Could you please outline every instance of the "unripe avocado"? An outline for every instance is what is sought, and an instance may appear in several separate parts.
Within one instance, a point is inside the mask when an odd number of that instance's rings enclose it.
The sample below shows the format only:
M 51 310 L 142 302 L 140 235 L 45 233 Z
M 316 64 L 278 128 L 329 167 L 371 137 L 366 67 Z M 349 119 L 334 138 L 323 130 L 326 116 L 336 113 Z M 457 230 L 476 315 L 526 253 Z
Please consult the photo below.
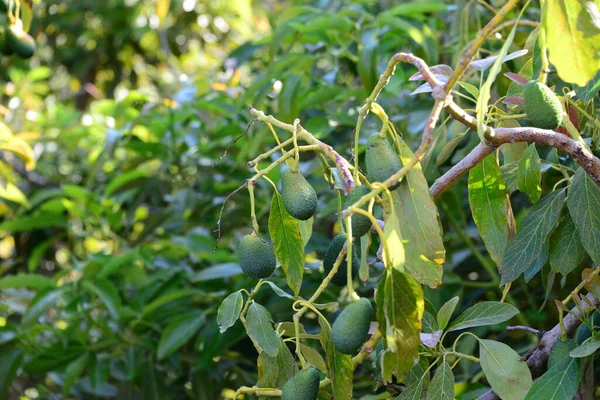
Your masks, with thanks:
M 36 47 L 35 40 L 27 32 L 23 31 L 21 24 L 14 24 L 10 25 L 7 31 L 7 42 L 10 49 L 16 54 L 20 57 L 25 59 L 29 58 L 34 54 Z
M 369 330 L 372 314 L 372 307 L 369 301 L 362 297 L 360 300 L 351 304 L 344 309 L 334 322 L 332 326 L 332 340 L 335 348 L 343 354 L 356 354 L 367 340 L 369 336 Z
M 283 386 L 281 400 L 317 400 L 319 389 L 319 375 L 315 368 L 309 368 L 308 370 L 304 370 L 297 373 Z
M 356 213 L 352 215 L 352 233 L 353 237 L 361 237 L 365 235 L 370 229 L 372 225 L 370 220 L 367 216 L 360 214 Z M 347 208 L 353 204 L 366 194 L 370 193 L 370 189 L 366 186 L 359 186 L 354 188 L 352 192 L 348 195 L 344 203 L 343 207 Z M 366 210 L 368 208 L 368 204 L 366 204 L 361 208 Z
M 13 54 L 13 52 L 9 46 L 8 43 L 8 29 L 0 26 L 0 54 L 7 55 L 7 56 Z M 3 0 L 0 0 L 0 4 L 1 2 Z
M 272 246 L 262 241 L 258 236 L 252 235 L 245 235 L 240 242 L 238 249 L 239 262 L 243 272 L 247 275 L 251 277 L 260 279 L 269 277 L 275 269 L 276 265 L 276 257 Z
M 325 254 L 323 261 L 323 266 L 327 276 L 332 269 L 338 256 L 347 240 L 347 234 L 340 234 L 334 237 Z M 346 261 L 343 261 L 338 270 L 333 277 L 331 283 L 338 286 L 344 286 L 347 281 L 347 266 Z M 360 267 L 360 263 L 355 250 L 356 246 L 353 246 L 352 273 L 354 278 Z
M 524 109 L 529 119 L 532 126 L 544 129 L 555 129 L 561 124 L 563 111 L 560 101 L 554 93 L 543 83 L 535 81 L 531 81 L 525 86 L 524 93 Z
M 372 182 L 383 182 L 401 169 L 402 165 L 398 155 L 394 150 L 392 145 L 387 138 L 379 136 L 379 134 L 375 133 L 369 137 L 365 154 L 367 174 Z M 396 189 L 400 184 L 399 182 L 390 188 L 390 190 Z
M 291 216 L 299 220 L 307 220 L 315 214 L 317 207 L 317 195 L 312 187 L 300 172 L 294 172 L 288 169 L 282 173 L 281 181 L 283 202 L 284 206 Z

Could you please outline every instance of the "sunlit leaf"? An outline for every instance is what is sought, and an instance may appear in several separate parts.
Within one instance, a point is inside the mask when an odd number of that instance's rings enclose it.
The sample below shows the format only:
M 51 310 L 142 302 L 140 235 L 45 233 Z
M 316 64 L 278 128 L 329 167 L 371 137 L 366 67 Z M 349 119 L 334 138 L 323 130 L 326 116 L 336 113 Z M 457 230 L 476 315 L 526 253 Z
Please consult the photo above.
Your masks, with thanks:
M 253 301 L 249 308 L 246 316 L 247 322 L 246 326 L 249 337 L 265 352 L 270 356 L 273 357 L 277 355 L 279 347 L 279 338 L 273 327 L 271 314 L 267 310 L 266 308 Z
M 220 306 L 218 310 L 217 317 L 217 322 L 219 325 L 221 333 L 225 332 L 228 328 L 232 326 L 238 319 L 243 306 L 243 298 L 242 291 L 240 290 L 233 293 L 226 297 Z
M 577 229 L 582 244 L 596 265 L 600 264 L 600 213 L 596 211 L 600 209 L 600 188 L 587 174 L 582 168 L 579 168 L 575 174 L 569 189 L 567 201 L 569 212 Z
M 538 201 L 540 197 L 542 189 L 541 188 L 541 161 L 536 149 L 535 144 L 530 144 L 527 148 L 518 164 L 517 177 L 517 188 L 522 192 L 528 195 L 532 203 L 534 203 Z

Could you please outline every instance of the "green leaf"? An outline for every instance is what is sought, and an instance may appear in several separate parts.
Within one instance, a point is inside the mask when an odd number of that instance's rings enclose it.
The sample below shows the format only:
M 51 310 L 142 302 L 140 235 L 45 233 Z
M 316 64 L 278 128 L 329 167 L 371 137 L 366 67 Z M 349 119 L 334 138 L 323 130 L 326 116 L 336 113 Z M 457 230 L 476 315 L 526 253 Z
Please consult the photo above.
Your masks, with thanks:
M 426 399 L 429 400 L 455 400 L 455 395 L 454 386 L 455 382 L 451 367 L 445 360 L 437 369 L 428 389 Z
M 393 374 L 400 377 L 409 371 L 418 355 L 418 348 L 420 341 L 421 321 L 424 310 L 423 292 L 421 286 L 411 276 L 396 269 L 386 269 L 385 274 L 379 284 L 376 295 L 377 311 L 377 319 L 381 330 L 385 337 L 386 346 L 382 356 L 382 374 L 384 382 L 390 382 Z
M 162 360 L 175 352 L 193 337 L 204 324 L 206 320 L 205 313 L 199 311 L 191 314 L 182 315 L 175 318 L 168 324 L 162 333 L 157 350 L 157 356 L 159 360 Z
M 526 400 L 537 400 L 541 399 L 548 400 L 572 400 L 577 390 L 579 383 L 579 360 L 571 357 L 565 357 L 534 382 L 525 399 Z
M 387 268 L 393 268 L 403 272 L 405 271 L 406 256 L 402 238 L 402 235 L 399 215 L 395 205 L 388 207 L 384 207 L 384 213 L 386 213 L 384 230 L 385 241 L 390 254 L 388 255 L 383 247 L 383 259 Z M 386 264 L 391 263 L 391 266 Z M 385 205 L 390 204 L 386 202 Z
M 36 322 L 40 316 L 47 312 L 51 308 L 62 293 L 62 289 L 50 289 L 39 292 L 32 300 L 24 314 L 21 321 L 21 326 L 26 327 Z
M 377 66 L 379 46 L 376 37 L 374 30 L 369 29 L 361 33 L 361 45 L 359 53 L 359 60 L 357 66 L 358 73 L 365 91 L 369 95 L 374 88 L 378 81 Z
M 556 231 L 552 233 L 551 237 L 549 241 L 551 247 L 549 261 L 553 271 L 566 275 L 577 267 L 585 258 L 587 254 L 582 244 L 574 222 L 569 213 L 564 213 L 559 222 Z
M 600 340 L 593 340 L 586 342 L 574 349 L 570 353 L 570 357 L 581 358 L 589 356 L 595 353 L 600 347 Z
M 3 185 L 0 185 L 0 197 L 16 203 L 28 209 L 31 207 L 28 202 L 27 197 L 19 188 L 12 183 L 7 182 Z
M 301 85 L 301 75 L 297 74 L 293 74 L 283 81 L 283 85 L 278 97 L 279 103 L 278 101 L 279 109 L 278 118 L 282 121 L 289 123 L 293 123 L 294 119 L 299 117 L 299 98 Z
M 328 321 L 319 314 L 319 323 L 321 328 L 320 335 L 321 346 L 325 349 L 326 355 L 326 360 L 328 371 L 328 376 L 331 380 L 332 384 L 332 398 L 339 399 L 351 399 L 353 388 L 353 377 L 354 369 L 351 356 L 340 353 L 334 346 L 331 336 L 331 328 Z
M 489 383 L 498 396 L 504 400 L 523 400 L 533 383 L 531 373 L 527 365 L 513 349 L 507 345 L 503 343 L 491 340 L 480 339 L 480 361 L 481 367 Z
M 510 304 L 490 301 L 485 301 L 474 305 L 465 311 L 450 325 L 449 332 L 468 328 L 480 326 L 495 325 L 509 320 L 520 312 L 519 310 Z
M 282 387 L 294 375 L 295 369 L 295 360 L 289 349 L 282 339 L 279 339 L 279 351 L 275 357 L 269 357 L 266 352 L 261 352 L 257 360 L 258 368 L 258 376 L 257 387 Z
M 157 309 L 171 302 L 190 296 L 201 293 L 199 291 L 191 289 L 181 289 L 172 291 L 160 296 L 142 309 L 141 317 L 144 318 Z
M 548 248 L 547 243 L 548 236 L 552 231 L 558 221 L 565 199 L 565 189 L 555 191 L 550 194 L 534 205 L 527 215 L 525 216 L 517 233 L 513 239 L 508 243 L 502 263 L 501 276 L 501 284 L 503 285 L 513 281 L 534 265 L 545 249 Z
M 23 360 L 23 354 L 21 350 L 16 348 L 4 349 L 0 354 L 0 399 L 7 399 L 7 395 L 11 388 L 15 378 Z
M 145 181 L 149 174 L 145 171 L 136 169 L 118 175 L 106 186 L 105 193 L 106 196 L 111 196 L 117 192 L 128 188 L 136 181 L 143 180 Z
M 488 108 L 488 104 L 491 96 L 491 88 L 495 81 L 497 76 L 501 71 L 504 60 L 512 44 L 518 24 L 515 24 L 506 39 L 489 72 L 485 82 L 481 87 L 477 100 L 476 111 L 477 120 L 478 120 L 477 132 L 482 143 L 485 143 L 484 130 L 484 121 L 485 121 Z M 524 10 L 523 8 L 518 18 L 520 18 Z
M 600 58 L 596 57 L 600 49 L 600 27 L 597 21 L 598 9 L 597 3 L 593 1 L 548 0 L 543 3 L 542 16 L 542 23 L 546 33 L 546 40 L 549 52 L 549 62 L 556 67 L 558 75 L 563 81 L 576 84 L 584 87 L 596 74 L 600 69 Z
M 425 379 L 420 379 L 414 382 L 413 382 L 406 387 L 396 399 L 397 400 L 420 400 L 423 398 L 423 394 L 425 387 Z
M 265 307 L 253 301 L 249 308 L 246 316 L 247 324 L 247 332 L 249 336 L 258 346 L 262 350 L 272 357 L 277 355 L 279 347 L 279 338 L 272 324 L 272 317 Z
M 559 340 L 553 345 L 548 361 L 548 369 L 552 368 L 555 365 L 565 357 L 570 357 L 570 352 L 578 346 L 576 341 L 573 339 L 569 339 L 564 342 Z
M 279 297 L 286 298 L 293 300 L 295 299 L 295 297 L 289 294 L 282 289 L 280 288 L 274 283 L 270 281 L 265 280 L 264 283 L 268 284 L 271 288 Z
M 428 311 L 424 311 L 422 319 L 422 332 L 425 333 L 433 333 L 439 331 L 440 329 L 437 322 L 435 317 L 430 313 Z
M 477 228 L 492 259 L 498 263 L 502 260 L 509 236 L 509 228 L 507 216 L 507 210 L 511 207 L 506 192 L 506 186 L 494 152 L 487 156 L 469 172 L 468 187 L 470 209 Z
M 314 220 L 314 216 L 305 221 L 298 221 L 299 225 L 300 233 L 303 240 L 303 247 L 306 247 L 312 235 L 313 229 Z
M 65 373 L 65 377 L 63 387 L 63 395 L 66 396 L 68 395 L 71 389 L 81 375 L 87 363 L 89 355 L 86 353 L 68 364 Z
M 13 289 L 28 288 L 35 290 L 50 288 L 55 288 L 56 284 L 53 280 L 47 277 L 41 275 L 35 274 L 20 274 L 3 277 L 5 278 L 0 278 L 0 289 L 4 289 L 11 288 Z
M 317 350 L 312 347 L 302 344 L 301 345 L 302 353 L 308 363 L 318 369 L 325 372 L 327 371 L 327 367 L 325 362 L 322 356 Z
M 534 203 L 538 201 L 541 195 L 541 180 L 542 176 L 541 169 L 541 162 L 534 143 L 527 147 L 518 164 L 517 175 L 517 188 L 523 193 L 527 194 L 532 203 Z
M 416 164 L 407 174 L 401 183 L 399 188 L 392 192 L 392 196 L 401 231 L 401 236 L 405 251 L 405 264 L 406 272 L 411 275 L 419 282 L 434 288 L 440 285 L 443 271 L 442 267 L 445 261 L 445 252 L 438 210 L 432 197 L 420 164 Z M 405 164 L 413 157 L 413 153 L 403 140 L 399 141 L 399 152 L 402 163 Z M 387 226 L 386 216 L 389 217 L 389 211 L 383 216 Z
M 581 242 L 583 246 L 591 257 L 595 265 L 600 264 L 600 214 L 598 211 L 600 208 L 600 189 L 581 167 L 575 174 L 569 189 L 567 201 L 569 212 L 576 226 Z
M 242 291 L 240 290 L 233 293 L 226 297 L 220 306 L 218 310 L 217 317 L 217 323 L 219 324 L 220 332 L 223 333 L 235 323 L 238 319 L 242 310 L 243 306 L 243 298 Z
M 86 280 L 83 283 L 83 287 L 90 292 L 98 296 L 105 305 L 111 316 L 115 321 L 119 321 L 122 306 L 122 302 L 117 289 L 111 282 L 105 279 L 95 279 L 94 281 Z
M 437 319 L 438 329 L 442 330 L 445 329 L 459 301 L 459 297 L 457 296 L 451 299 L 444 304 L 439 310 L 437 314 Z
M 600 70 L 594 78 L 587 83 L 584 87 L 580 87 L 576 88 L 577 97 L 585 103 L 587 103 L 593 99 L 597 95 L 600 90 Z
M 298 221 L 289 214 L 283 205 L 282 196 L 275 190 L 272 201 L 268 224 L 270 236 L 273 242 L 275 253 L 286 275 L 288 285 L 296 295 L 298 295 L 302 282 L 304 270 L 305 255 L 303 242 L 299 227 Z
M 38 216 L 28 216 L 7 220 L 0 224 L 0 231 L 12 232 L 13 233 L 24 232 L 56 226 L 57 227 L 62 227 L 66 228 L 68 226 L 66 216 L 53 214 L 45 214 Z

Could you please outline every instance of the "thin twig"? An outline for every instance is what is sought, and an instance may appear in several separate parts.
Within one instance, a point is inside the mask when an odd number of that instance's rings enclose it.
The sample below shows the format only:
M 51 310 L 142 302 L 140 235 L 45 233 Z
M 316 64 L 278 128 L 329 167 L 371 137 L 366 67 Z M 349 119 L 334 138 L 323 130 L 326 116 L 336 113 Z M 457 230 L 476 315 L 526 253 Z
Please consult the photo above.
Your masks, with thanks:
M 527 326 L 516 325 L 518 326 L 507 326 L 506 329 L 508 331 L 524 331 L 532 333 L 537 336 L 541 338 L 546 332 L 542 330 L 538 330 Z

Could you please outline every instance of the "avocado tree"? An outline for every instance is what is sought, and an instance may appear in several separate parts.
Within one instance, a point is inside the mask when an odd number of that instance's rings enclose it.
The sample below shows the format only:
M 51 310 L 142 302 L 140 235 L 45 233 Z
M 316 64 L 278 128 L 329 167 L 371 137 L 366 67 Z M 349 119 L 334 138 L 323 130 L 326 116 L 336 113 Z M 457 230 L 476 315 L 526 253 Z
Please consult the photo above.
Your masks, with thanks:
M 223 333 L 240 320 L 258 353 L 256 386 L 239 387 L 234 397 L 252 395 L 290 399 L 353 399 L 354 371 L 365 363 L 374 363 L 373 386 L 377 398 L 422 399 L 452 399 L 458 396 L 453 370 L 462 362 L 470 362 L 466 380 L 485 378 L 478 395 L 480 399 L 554 399 L 591 398 L 593 387 L 593 354 L 600 346 L 591 315 L 599 303 L 600 287 L 600 160 L 593 154 L 598 145 L 600 120 L 595 116 L 600 64 L 597 57 L 600 30 L 593 21 L 599 10 L 595 2 L 543 1 L 541 24 L 521 19 L 530 2 L 518 10 L 519 0 L 508 0 L 465 48 L 454 69 L 445 64 L 429 65 L 414 53 L 396 53 L 369 90 L 369 94 L 357 114 L 350 158 L 341 145 L 331 146 L 288 109 L 282 119 L 249 105 L 253 125 L 265 124 L 277 144 L 247 163 L 255 172 L 236 192 L 246 188 L 250 198 L 250 232 L 241 239 L 237 253 L 244 274 L 259 279 L 255 286 L 231 293 L 219 307 L 217 320 Z M 457 296 L 436 307 L 423 294 L 444 285 L 445 239 L 436 201 L 467 173 L 470 212 L 491 259 L 478 252 L 494 287 L 503 287 L 500 300 L 478 302 L 456 316 Z M 310 292 L 302 290 L 307 258 L 305 247 L 311 237 L 320 201 L 301 169 L 301 159 L 313 156 L 320 161 L 322 177 L 338 195 L 337 207 L 328 209 L 337 215 L 341 232 L 334 237 L 322 260 L 322 282 Z M 429 96 L 434 100 L 417 148 L 413 152 L 378 99 L 402 65 L 410 65 L 415 73 L 407 80 L 424 82 L 412 95 Z M 545 332 L 523 317 L 510 288 L 541 273 L 548 298 L 557 274 L 566 275 L 583 264 L 589 265 L 566 297 L 555 301 L 558 317 L 553 328 Z M 430 185 L 425 176 L 423 162 L 429 159 L 445 126 L 459 122 L 480 141 Z M 535 335 L 540 342 L 531 348 L 515 347 L 487 337 L 479 328 L 504 323 L 516 317 L 520 323 L 505 330 Z M 259 303 L 257 295 L 269 287 L 280 297 L 292 300 L 292 319 L 275 322 L 268 308 Z M 513 83 L 490 103 L 504 62 L 527 55 L 530 59 L 521 70 L 505 74 Z M 497 55 L 475 60 L 486 40 L 507 27 L 511 29 Z M 534 206 L 524 217 L 515 218 L 510 194 L 516 191 L 526 194 Z M 534 25 L 525 49 L 508 54 L 519 24 Z M 261 226 L 256 209 L 256 198 L 273 191 L 267 227 Z M 279 262 L 291 294 L 268 279 Z M 370 114 L 379 120 L 380 131 L 368 134 L 361 127 Z M 337 302 L 322 302 L 322 295 L 339 285 Z M 557 170 L 546 189 L 542 188 L 542 171 Z M 342 310 L 332 323 L 327 313 L 337 308 Z M 458 143 L 448 144 L 442 151 L 452 154 Z M 272 176 L 282 168 L 279 189 Z M 315 320 L 319 328 L 311 331 L 304 326 Z M 552 148 L 540 158 L 539 148 Z M 365 289 L 364 284 L 375 281 L 375 286 Z

